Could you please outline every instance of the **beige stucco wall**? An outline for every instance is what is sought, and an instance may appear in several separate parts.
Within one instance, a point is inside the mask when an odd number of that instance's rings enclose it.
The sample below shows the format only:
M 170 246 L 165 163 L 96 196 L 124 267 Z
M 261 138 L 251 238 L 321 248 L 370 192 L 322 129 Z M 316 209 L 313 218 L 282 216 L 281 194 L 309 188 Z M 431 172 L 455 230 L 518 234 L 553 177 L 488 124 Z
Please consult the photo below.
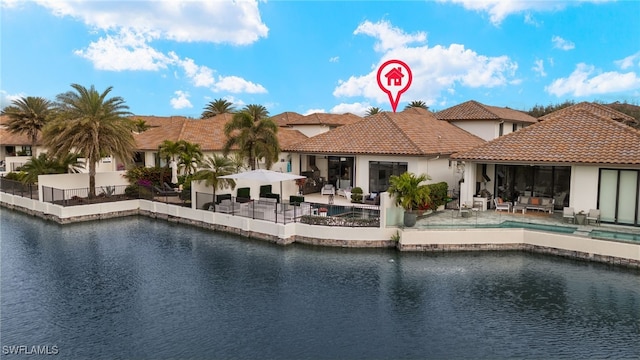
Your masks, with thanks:
M 573 207 L 576 212 L 583 210 L 587 213 L 589 209 L 596 209 L 597 207 L 598 186 L 599 174 L 599 167 L 595 166 L 572 166 L 571 171 L 570 194 L 571 194 L 569 206 Z

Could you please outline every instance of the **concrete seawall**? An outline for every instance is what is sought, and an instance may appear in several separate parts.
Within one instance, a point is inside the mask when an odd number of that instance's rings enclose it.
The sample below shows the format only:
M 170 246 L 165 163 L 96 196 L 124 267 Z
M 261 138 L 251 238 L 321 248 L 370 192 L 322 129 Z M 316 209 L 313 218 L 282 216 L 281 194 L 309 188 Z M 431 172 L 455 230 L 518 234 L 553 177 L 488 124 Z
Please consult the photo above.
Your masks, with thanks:
M 393 227 L 381 228 L 355 228 L 341 227 L 339 232 L 333 227 L 294 223 L 282 224 L 201 210 L 145 200 L 130 200 L 117 202 L 64 207 L 0 192 L 0 206 L 61 224 L 139 215 L 262 240 L 281 245 L 299 243 L 320 246 L 366 248 L 396 248 L 401 251 L 443 252 L 462 251 L 525 251 L 604 263 L 640 269 L 640 243 L 633 243 L 593 239 L 586 236 L 560 234 L 524 229 L 483 228 L 479 229 L 401 229 Z

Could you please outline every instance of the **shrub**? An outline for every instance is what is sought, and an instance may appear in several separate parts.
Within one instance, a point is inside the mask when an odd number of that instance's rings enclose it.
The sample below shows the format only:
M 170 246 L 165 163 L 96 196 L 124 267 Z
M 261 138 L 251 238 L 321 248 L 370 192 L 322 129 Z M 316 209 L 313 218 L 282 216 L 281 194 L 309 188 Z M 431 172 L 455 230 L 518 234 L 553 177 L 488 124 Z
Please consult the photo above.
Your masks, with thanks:
M 166 168 L 158 167 L 146 168 L 148 167 L 136 167 L 127 171 L 124 176 L 132 184 L 137 184 L 141 180 L 148 180 L 152 184 L 157 186 L 161 186 L 165 182 L 169 183 L 171 180 L 171 170 Z
M 427 185 L 430 190 L 430 201 L 426 207 L 427 208 L 434 211 L 441 205 L 446 205 L 448 198 L 448 184 L 445 182 L 436 183 Z
M 139 199 L 147 199 L 149 200 L 153 198 L 153 195 L 151 191 L 147 188 L 142 186 L 136 185 L 130 185 L 125 188 L 125 195 L 130 198 Z
M 358 187 L 354 187 L 351 191 L 351 202 L 354 203 L 362 203 L 363 193 L 363 192 L 362 188 Z

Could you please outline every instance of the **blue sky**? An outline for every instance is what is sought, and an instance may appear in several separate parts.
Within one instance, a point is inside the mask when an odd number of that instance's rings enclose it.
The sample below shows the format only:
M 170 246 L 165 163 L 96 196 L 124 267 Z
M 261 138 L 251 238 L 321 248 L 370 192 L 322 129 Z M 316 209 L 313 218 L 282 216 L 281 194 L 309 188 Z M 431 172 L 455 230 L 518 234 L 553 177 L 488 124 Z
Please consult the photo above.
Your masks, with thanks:
M 264 104 L 272 115 L 290 110 L 303 114 L 318 112 L 363 114 L 372 105 L 391 111 L 387 95 L 377 87 L 376 69 L 390 58 L 406 62 L 413 72 L 412 86 L 402 95 L 398 110 L 413 100 L 423 100 L 435 111 L 472 99 L 490 105 L 522 109 L 566 101 L 617 101 L 640 102 L 640 1 L 503 1 L 499 0 L 383 1 L 142 1 L 1 0 L 0 106 L 4 107 L 18 96 L 41 96 L 53 100 L 57 94 L 71 90 L 70 84 L 93 85 L 101 91 L 113 85 L 111 95 L 123 97 L 133 113 L 140 115 L 178 115 L 199 117 L 206 103 L 224 97 L 239 108 L 247 104 Z

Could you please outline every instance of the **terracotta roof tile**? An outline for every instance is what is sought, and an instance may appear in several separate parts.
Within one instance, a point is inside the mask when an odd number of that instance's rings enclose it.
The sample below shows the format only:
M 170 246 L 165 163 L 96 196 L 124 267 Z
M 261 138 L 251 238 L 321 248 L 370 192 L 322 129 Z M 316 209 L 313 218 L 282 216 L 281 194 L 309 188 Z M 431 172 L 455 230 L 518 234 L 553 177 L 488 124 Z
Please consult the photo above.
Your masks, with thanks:
M 640 165 L 640 131 L 597 113 L 590 111 L 585 107 L 578 107 L 571 110 L 563 109 L 562 114 L 548 117 L 546 120 L 490 141 L 471 150 L 454 154 L 452 158 L 462 160 L 470 160 L 498 162 L 566 163 Z
M 176 141 L 181 140 L 185 140 L 191 143 L 195 143 L 200 144 L 202 151 L 221 151 L 227 138 L 224 134 L 224 125 L 233 118 L 233 114 L 221 114 L 214 117 L 204 119 L 174 118 L 155 118 L 151 120 L 155 124 L 165 124 L 158 127 L 154 127 L 140 134 L 135 135 L 139 150 L 156 150 L 164 140 Z M 278 133 L 278 138 L 282 147 L 285 143 L 287 146 L 306 139 L 306 136 L 295 130 L 279 128 Z
M 536 123 L 537 119 L 523 112 L 508 108 L 503 108 L 492 106 L 482 104 L 476 101 L 471 100 L 455 106 L 440 111 L 435 114 L 436 118 L 449 121 L 464 120 L 506 120 L 511 122 L 526 123 Z
M 0 142 L 3 146 L 8 145 L 14 146 L 15 145 L 31 145 L 31 141 L 28 136 L 21 134 L 20 135 L 9 132 L 9 130 L 2 126 L 0 126 Z M 40 144 L 41 137 L 39 137 L 37 144 Z
M 438 120 L 428 111 L 407 110 L 399 113 L 383 112 L 367 117 L 360 121 L 339 127 L 328 132 L 317 135 L 301 143 L 282 149 L 286 151 L 343 154 L 429 155 L 434 154 L 449 154 L 476 146 L 485 141 L 445 121 Z
M 362 120 L 362 117 L 350 113 L 340 114 L 319 113 L 315 113 L 304 116 L 294 112 L 286 112 L 272 116 L 272 117 L 281 127 L 299 125 L 317 125 L 340 126 L 348 124 Z
M 552 118 L 561 117 L 568 112 L 569 112 L 581 109 L 586 110 L 595 114 L 612 119 L 618 121 L 626 122 L 635 123 L 636 119 L 631 116 L 623 113 L 611 108 L 611 107 L 595 103 L 586 102 L 582 102 L 556 111 L 555 111 L 539 118 L 540 121 L 547 120 Z

